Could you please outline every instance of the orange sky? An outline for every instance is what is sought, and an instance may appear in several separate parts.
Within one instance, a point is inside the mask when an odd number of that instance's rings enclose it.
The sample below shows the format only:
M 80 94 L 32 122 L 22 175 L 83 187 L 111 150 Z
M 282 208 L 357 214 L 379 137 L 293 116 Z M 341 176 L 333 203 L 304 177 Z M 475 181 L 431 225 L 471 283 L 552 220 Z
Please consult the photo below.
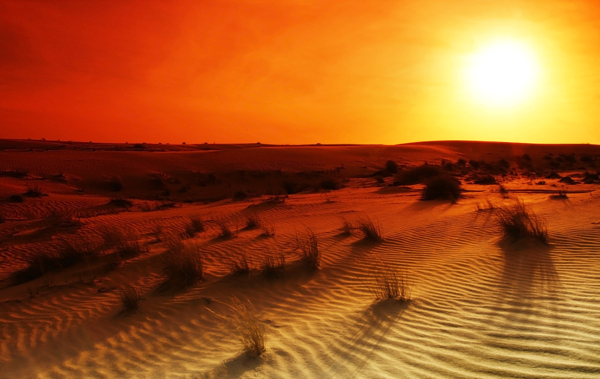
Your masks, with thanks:
M 456 139 L 552 143 L 600 143 L 600 3 L 596 1 L 495 1 L 489 0 L 455 1 L 436 0 L 390 1 L 235 0 L 227 1 L 54 1 L 0 0 L 0 137 L 129 142 L 178 142 L 349 143 L 377 143 L 392 144 L 416 141 Z M 509 109 L 494 109 L 478 104 L 466 95 L 462 73 L 469 55 L 494 39 L 513 39 L 529 45 L 543 67 L 536 93 L 527 101 Z

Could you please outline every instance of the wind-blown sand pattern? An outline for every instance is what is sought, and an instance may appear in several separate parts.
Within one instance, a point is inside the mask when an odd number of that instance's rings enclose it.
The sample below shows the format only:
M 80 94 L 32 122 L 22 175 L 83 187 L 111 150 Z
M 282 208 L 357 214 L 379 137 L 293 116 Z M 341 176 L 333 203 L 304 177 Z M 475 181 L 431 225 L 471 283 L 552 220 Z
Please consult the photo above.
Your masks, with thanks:
M 25 199 L 23 203 L 1 202 L 0 208 L 8 220 L 0 225 L 0 378 L 395 378 L 596 378 L 600 376 L 600 213 L 600 194 L 597 184 L 570 186 L 567 200 L 550 197 L 560 186 L 530 184 L 523 175 L 507 176 L 504 183 L 512 197 L 519 197 L 548 224 L 549 244 L 527 239 L 514 242 L 504 239 L 491 210 L 476 210 L 487 199 L 498 205 L 510 203 L 498 193 L 498 187 L 462 183 L 466 191 L 458 202 L 420 201 L 420 186 L 380 187 L 365 172 L 380 170 L 388 158 L 410 166 L 462 158 L 495 161 L 528 153 L 536 163 L 544 154 L 600 154 L 600 147 L 496 144 L 451 142 L 392 146 L 231 148 L 216 151 L 128 152 L 60 150 L 43 152 L 1 151 L 0 170 L 27 170 L 26 178 L 0 177 L 0 190 L 3 197 L 25 192 L 28 184 L 39 183 L 48 196 Z M 171 189 L 176 206 L 147 209 L 170 200 L 167 194 L 154 204 L 155 190 L 143 184 L 156 171 L 177 179 L 172 188 L 182 187 L 194 172 L 226 173 L 230 170 L 301 172 L 334 169 L 338 166 L 347 180 L 343 189 L 329 192 L 305 190 L 278 201 L 271 195 L 257 195 L 234 201 L 230 197 L 208 202 L 179 202 L 177 195 L 209 199 L 196 184 L 182 195 Z M 109 225 L 132 231 L 146 250 L 138 257 L 125 259 L 117 269 L 103 270 L 107 250 L 89 266 L 83 263 L 13 286 L 8 278 L 38 252 L 58 250 L 62 239 L 102 244 L 101 230 Z M 165 248 L 164 238 L 156 239 L 157 224 L 163 233 L 181 233 L 192 215 L 202 216 L 206 229 L 183 243 L 200 245 L 207 275 L 195 285 L 181 290 L 161 290 L 162 276 L 160 260 Z M 266 353 L 254 358 L 245 355 L 231 327 L 219 315 L 226 315 L 232 297 L 251 301 L 266 332 Z M 389 266 L 406 274 L 413 292 L 410 302 L 374 301 L 370 288 L 374 271 Z M 322 257 L 320 270 L 311 273 L 301 266 L 295 238 L 309 227 L 317 236 Z M 365 241 L 357 230 L 348 235 L 341 230 L 343 219 L 354 222 L 366 217 L 381 224 L 383 242 Z M 144 297 L 137 312 L 122 313 L 118 290 L 126 283 L 134 285 Z M 259 269 L 266 255 L 282 253 L 287 260 L 283 278 L 265 278 Z M 81 215 L 80 228 L 46 228 L 42 222 L 53 212 Z M 230 276 L 229 259 L 245 254 L 253 270 L 248 276 Z M 118 174 L 125 185 L 122 192 L 112 193 L 93 183 Z M 261 228 L 245 228 L 246 217 L 254 214 L 275 229 L 275 236 L 264 236 Z M 225 222 L 238 234 L 231 239 L 218 238 L 217 222 Z M 130 197 L 131 208 L 118 208 L 105 205 L 112 197 Z M 221 179 L 230 192 L 244 187 L 244 179 Z M 62 172 L 69 180 L 59 184 L 43 178 Z M 36 155 L 52 155 L 46 160 Z

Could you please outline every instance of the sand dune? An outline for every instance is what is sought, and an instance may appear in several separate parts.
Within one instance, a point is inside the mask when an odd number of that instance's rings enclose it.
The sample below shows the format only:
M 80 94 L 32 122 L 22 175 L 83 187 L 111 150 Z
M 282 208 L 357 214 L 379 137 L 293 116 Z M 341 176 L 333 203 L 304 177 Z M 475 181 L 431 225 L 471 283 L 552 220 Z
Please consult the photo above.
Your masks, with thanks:
M 5 197 L 24 192 L 30 183 L 42 184 L 48 196 L 0 204 L 7 221 L 0 225 L 0 378 L 165 378 L 229 378 L 252 377 L 277 378 L 597 378 L 600 374 L 600 307 L 599 303 L 600 199 L 597 184 L 579 184 L 562 201 L 549 197 L 561 186 L 555 179 L 538 186 L 521 171 L 503 178 L 510 196 L 520 198 L 548 223 L 549 245 L 531 239 L 505 241 L 492 210 L 477 210 L 488 199 L 498 206 L 511 203 L 498 193 L 498 186 L 473 185 L 462 179 L 466 191 L 458 202 L 419 200 L 421 186 L 387 187 L 393 178 L 385 178 L 384 188 L 364 172 L 380 171 L 388 158 L 402 164 L 479 159 L 491 151 L 489 161 L 530 153 L 533 161 L 543 162 L 545 154 L 600 154 L 596 146 L 548 146 L 438 142 L 397 146 L 277 147 L 226 149 L 216 151 L 128 152 L 61 150 L 40 152 L 0 151 L 2 170 L 27 170 L 27 177 L 0 177 L 0 194 Z M 339 166 L 358 175 L 345 177 L 345 188 L 336 191 L 306 190 L 277 201 L 267 193 L 235 201 L 227 198 L 211 202 L 178 202 L 161 209 L 151 198 L 152 190 L 136 184 L 153 171 L 180 177 L 195 170 L 221 173 L 236 170 L 278 170 L 302 172 L 334 169 Z M 41 251 L 58 251 L 63 239 L 102 245 L 102 231 L 115 226 L 135 235 L 144 249 L 141 255 L 124 259 L 118 267 L 104 270 L 112 249 L 103 249 L 98 258 L 13 286 L 9 277 Z M 202 216 L 206 230 L 183 242 L 199 246 L 204 260 L 205 278 L 187 289 L 162 291 L 161 259 L 166 248 L 165 235 L 182 233 L 192 216 Z M 217 315 L 228 315 L 232 296 L 250 300 L 266 333 L 266 351 L 259 358 L 246 357 L 231 326 Z M 370 289 L 375 271 L 389 267 L 405 274 L 412 290 L 411 301 L 375 301 Z M 311 273 L 302 266 L 295 238 L 309 228 L 316 234 L 322 256 L 321 269 Z M 384 239 L 380 242 L 366 241 L 358 230 L 346 235 L 341 229 L 344 220 L 356 222 L 367 217 L 380 225 Z M 126 282 L 135 286 L 144 297 L 137 312 L 121 313 L 119 290 Z M 83 193 L 72 188 L 79 183 L 118 174 L 124 182 L 124 190 L 113 193 L 88 185 Z M 283 254 L 287 264 L 281 278 L 266 278 L 259 269 L 268 254 Z M 81 225 L 75 228 L 49 227 L 43 221 L 53 214 L 81 214 Z M 247 277 L 230 275 L 230 259 L 245 255 L 253 269 Z M 246 217 L 253 215 L 274 228 L 274 236 L 264 236 L 262 228 L 246 228 Z M 132 207 L 122 208 L 106 205 L 114 197 L 131 197 Z M 61 172 L 70 179 L 65 183 L 54 183 L 43 176 Z M 220 238 L 219 223 L 226 223 L 237 236 Z M 583 174 L 577 165 L 560 173 Z M 232 186 L 245 185 L 240 177 Z

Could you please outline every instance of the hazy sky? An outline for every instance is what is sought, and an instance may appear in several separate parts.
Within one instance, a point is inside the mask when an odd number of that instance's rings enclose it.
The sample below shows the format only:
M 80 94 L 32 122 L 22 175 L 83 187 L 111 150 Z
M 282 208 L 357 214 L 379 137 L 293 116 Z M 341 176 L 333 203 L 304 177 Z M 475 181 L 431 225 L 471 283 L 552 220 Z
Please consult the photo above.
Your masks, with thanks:
M 357 143 L 399 143 L 428 140 L 457 139 L 553 143 L 600 143 L 600 3 L 596 1 L 496 1 L 488 0 L 342 1 L 281 0 L 189 1 L 54 1 L 0 0 L 0 137 L 129 142 L 170 142 Z M 528 46 L 537 57 L 541 70 L 535 93 L 526 101 L 509 108 L 490 108 L 476 102 L 465 90 L 464 71 L 470 56 L 494 40 L 515 40 Z

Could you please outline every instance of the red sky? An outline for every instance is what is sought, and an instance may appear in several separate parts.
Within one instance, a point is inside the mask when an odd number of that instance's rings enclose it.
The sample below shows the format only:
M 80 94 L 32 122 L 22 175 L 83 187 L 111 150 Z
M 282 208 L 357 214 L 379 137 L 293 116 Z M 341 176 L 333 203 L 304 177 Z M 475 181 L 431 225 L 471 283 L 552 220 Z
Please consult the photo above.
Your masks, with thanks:
M 600 143 L 600 3 L 593 1 L 444 1 L 440 0 L 398 1 L 176 1 L 0 1 L 0 137 L 129 142 L 169 142 L 358 143 L 398 143 L 427 140 L 458 139 L 553 143 Z M 496 38 L 525 42 L 537 56 L 544 74 L 534 97 L 510 109 L 488 109 L 466 97 L 462 76 L 467 56 Z

